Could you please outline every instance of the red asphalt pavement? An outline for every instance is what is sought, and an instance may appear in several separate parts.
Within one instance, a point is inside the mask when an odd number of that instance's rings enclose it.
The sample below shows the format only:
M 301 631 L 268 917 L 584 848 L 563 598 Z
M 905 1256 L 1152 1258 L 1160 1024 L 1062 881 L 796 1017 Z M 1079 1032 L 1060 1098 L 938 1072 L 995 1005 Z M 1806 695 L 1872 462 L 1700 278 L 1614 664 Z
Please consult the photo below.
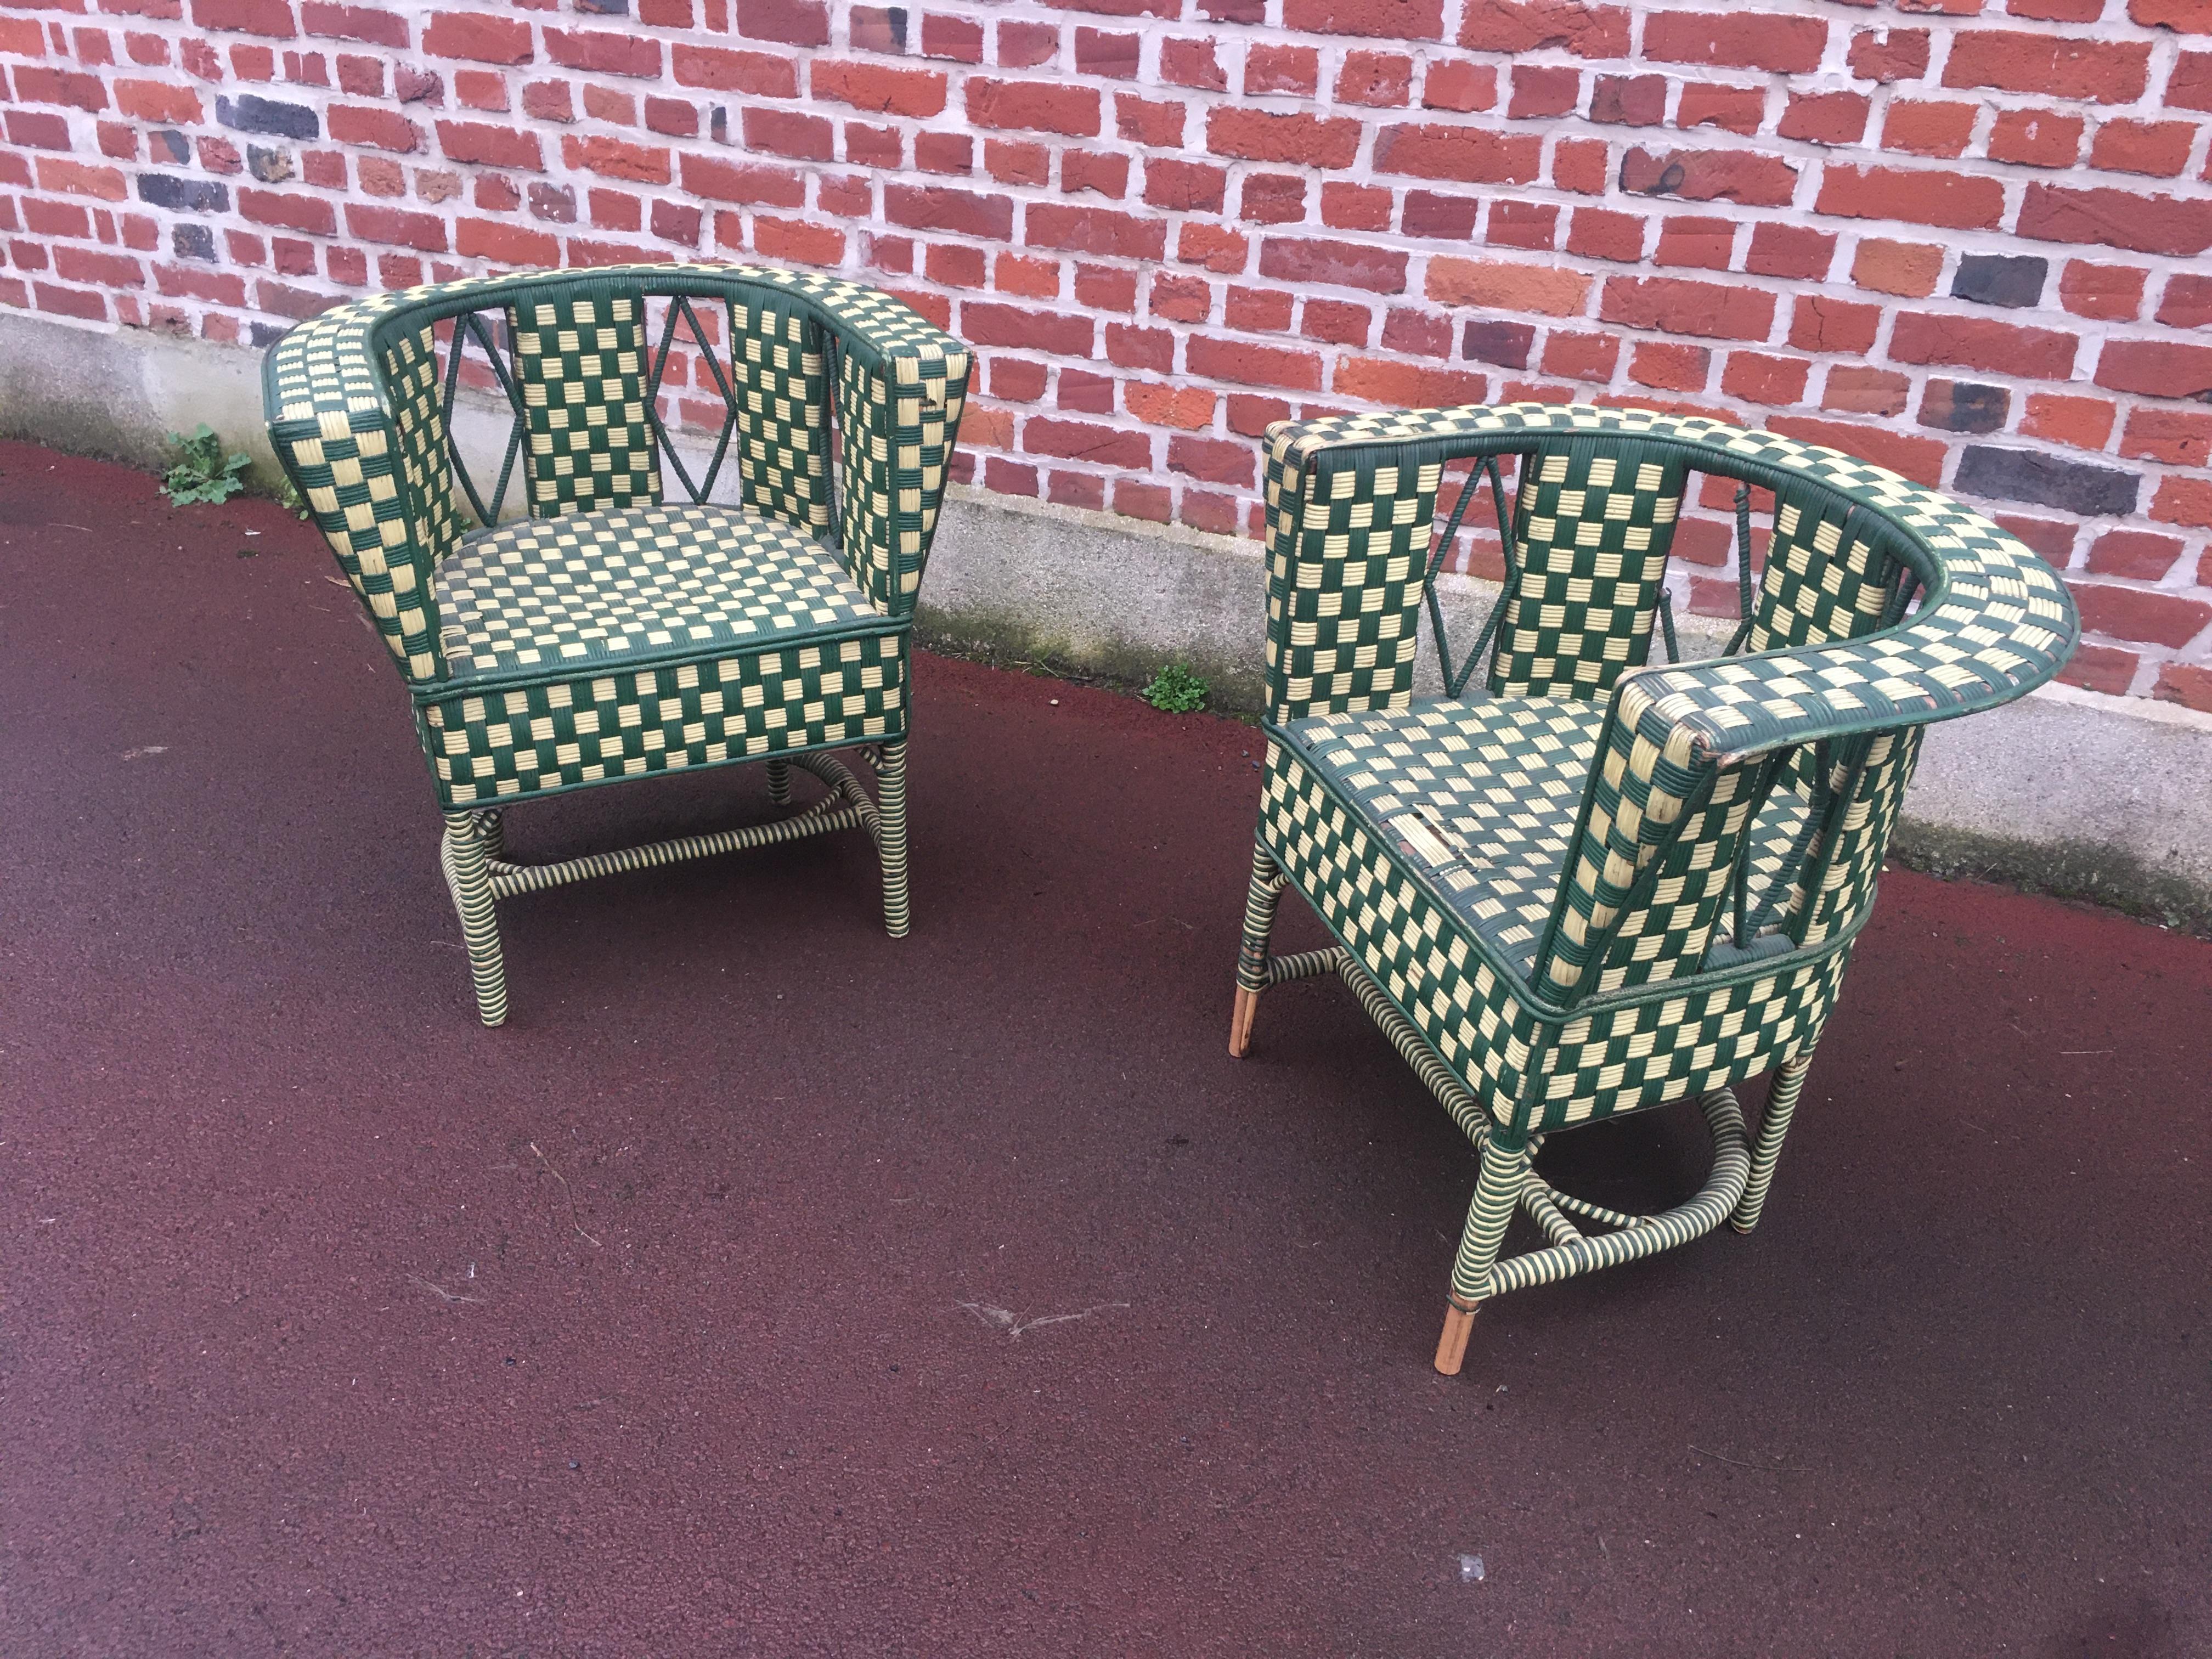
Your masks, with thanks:
M 2212 1346 L 2206 1327 L 2211 945 L 2052 902 L 1894 872 L 1851 969 L 1760 1231 L 1493 1304 L 1456 1380 L 1429 1366 L 1474 1155 L 1340 986 L 1311 981 L 1267 996 L 1252 1060 L 1224 1052 L 1256 782 L 1251 728 L 1062 684 L 924 657 L 914 701 L 915 933 L 885 939 L 870 851 L 852 836 L 603 880 L 502 906 L 515 1012 L 504 1030 L 478 1028 L 435 852 L 437 821 L 398 681 L 313 532 L 264 501 L 173 512 L 144 474 L 7 443 L 0 463 L 0 1655 L 552 1655 L 2193 1656 L 2212 1651 Z M 757 774 L 720 772 L 593 792 L 513 814 L 511 841 L 528 858 L 686 831 L 769 810 Z M 1703 1172 L 1702 1127 L 1681 1106 L 1555 1140 L 1546 1165 L 1601 1202 L 1672 1201 Z M 1285 942 L 1318 943 L 1318 926 L 1286 908 Z

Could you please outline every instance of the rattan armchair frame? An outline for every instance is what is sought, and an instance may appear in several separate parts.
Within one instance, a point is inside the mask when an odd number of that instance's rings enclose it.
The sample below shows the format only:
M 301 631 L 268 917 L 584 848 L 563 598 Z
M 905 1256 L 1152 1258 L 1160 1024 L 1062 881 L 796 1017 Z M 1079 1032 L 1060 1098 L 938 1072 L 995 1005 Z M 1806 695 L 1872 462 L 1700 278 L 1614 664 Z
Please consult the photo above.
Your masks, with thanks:
M 1630 410 L 1523 404 L 1285 422 L 1268 433 L 1267 759 L 1231 1020 L 1231 1053 L 1248 1052 L 1262 993 L 1287 980 L 1335 972 L 1477 1146 L 1480 1170 L 1453 1269 L 1437 1369 L 1460 1370 L 1476 1308 L 1486 1297 L 1633 1259 L 1760 1216 L 1810 1061 L 1862 927 L 1925 726 L 2011 702 L 2055 675 L 2079 639 L 2075 611 L 2059 576 L 2001 529 L 1938 492 L 1831 449 L 1711 422 Z M 1694 1198 L 1659 1215 L 1627 1215 L 1558 1191 L 1531 1168 L 1546 1135 L 1688 1097 L 1699 1099 L 1716 1146 L 1711 1175 Z M 1662 580 L 1680 505 L 1698 479 L 1719 480 L 1735 508 L 1741 620 L 1725 655 L 1705 662 L 1645 665 L 1655 631 L 1674 641 Z M 1503 594 L 1467 664 L 1443 663 L 1447 697 L 1413 698 L 1419 608 L 1474 495 L 1489 488 L 1507 562 Z M 1333 948 L 1276 957 L 1268 943 L 1284 889 L 1296 888 L 1336 939 Z M 1747 1127 L 1733 1085 L 1772 1073 L 1756 1133 Z M 1753 592 L 1753 492 L 1771 497 L 1764 572 Z M 1500 1256 L 1516 1210 L 1546 1237 L 1541 1248 Z M 1446 470 L 1469 464 L 1446 527 L 1435 523 Z M 1460 695 L 1478 660 L 1487 662 L 1485 696 Z M 1499 459 L 1514 459 L 1518 485 L 1509 505 Z
M 910 925 L 905 793 L 909 629 L 963 409 L 971 360 L 966 348 L 887 294 L 840 279 L 753 265 L 655 264 L 528 273 L 432 284 L 340 305 L 282 336 L 265 356 L 264 392 L 271 443 L 405 681 L 445 824 L 441 861 L 463 927 L 481 1019 L 497 1026 L 508 1012 L 496 902 L 578 879 L 818 834 L 865 830 L 878 848 L 886 931 L 900 937 Z M 542 866 L 509 858 L 502 814 L 514 805 L 605 782 L 750 762 L 765 763 L 770 799 L 790 815 L 751 826 Z M 465 387 L 505 405 L 511 422 L 495 481 L 487 495 L 465 460 L 455 428 Z M 686 415 L 721 419 L 696 477 L 663 414 L 683 385 Z M 827 794 L 793 812 L 793 768 L 820 779 Z M 872 796 L 836 751 L 862 757 L 876 778 Z M 525 516 L 505 515 L 511 480 L 521 483 Z

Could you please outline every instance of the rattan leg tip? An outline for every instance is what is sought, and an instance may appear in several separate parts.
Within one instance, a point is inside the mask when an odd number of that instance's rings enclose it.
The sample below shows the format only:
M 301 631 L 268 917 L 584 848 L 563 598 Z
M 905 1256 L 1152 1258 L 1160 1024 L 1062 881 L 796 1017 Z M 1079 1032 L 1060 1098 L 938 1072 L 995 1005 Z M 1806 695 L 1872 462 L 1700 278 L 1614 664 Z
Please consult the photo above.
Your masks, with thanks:
M 1228 1050 L 1231 1057 L 1243 1059 L 1249 1051 L 1259 1002 L 1259 993 L 1240 985 L 1236 990 Z
M 1460 1374 L 1472 1332 L 1475 1312 L 1474 1307 L 1462 1305 L 1455 1297 L 1449 1301 L 1434 1362 L 1437 1373 L 1449 1376 Z

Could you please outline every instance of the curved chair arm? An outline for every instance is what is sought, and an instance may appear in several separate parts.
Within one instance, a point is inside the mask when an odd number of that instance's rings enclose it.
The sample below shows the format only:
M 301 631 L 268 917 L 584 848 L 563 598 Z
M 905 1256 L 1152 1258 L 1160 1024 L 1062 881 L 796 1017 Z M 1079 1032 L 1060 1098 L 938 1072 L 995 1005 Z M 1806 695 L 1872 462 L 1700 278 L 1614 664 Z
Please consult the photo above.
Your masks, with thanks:
M 855 283 L 803 273 L 740 267 L 744 276 L 783 288 L 812 301 L 839 342 L 836 387 L 843 428 L 838 541 L 849 566 L 878 605 L 894 616 L 911 616 L 935 529 L 967 391 L 972 357 L 965 346 L 888 295 Z
M 697 264 L 613 266 L 468 279 L 371 295 L 335 307 L 290 331 L 269 349 L 264 365 L 264 404 L 274 449 L 409 681 L 418 684 L 445 678 L 433 580 L 436 564 L 457 544 L 465 527 L 448 481 L 447 418 L 430 331 L 441 320 L 580 283 L 635 283 L 647 296 L 778 301 L 835 337 L 845 433 L 839 544 L 855 577 L 888 615 L 910 615 L 937 518 L 972 363 L 967 348 L 886 294 L 844 279 L 757 266 Z
M 2009 702 L 2051 678 L 2071 655 L 2080 629 L 2072 602 L 2057 574 L 2002 532 L 1936 493 L 1922 490 L 1916 510 L 1942 586 L 1907 619 L 1861 638 L 1630 672 L 1618 682 L 1583 800 L 1572 854 L 1537 959 L 1537 976 L 1550 994 L 1571 1000 L 1628 975 L 1618 932 L 1630 923 L 1645 938 L 1671 930 L 1707 939 L 1719 889 L 1703 878 L 1728 864 L 1766 785 L 1758 781 L 1763 757 L 1813 752 L 1825 805 L 1792 912 L 1775 931 L 1799 946 L 1820 944 L 1861 916 L 1918 746 L 1915 727 Z M 1638 967 L 1638 977 L 1664 977 L 1703 958 L 1702 947 Z
M 1657 690 L 1704 757 L 1720 762 L 1822 738 L 1948 718 L 2012 700 L 2051 678 L 2070 653 L 2079 628 L 2070 596 L 2057 574 L 2000 528 L 1942 495 L 1832 449 L 1706 420 L 1586 406 L 1523 404 L 1337 417 L 1273 427 L 1268 435 L 1270 712 L 1278 722 L 1312 713 L 1389 706 L 1411 696 L 1413 607 L 1442 467 L 1450 460 L 1521 450 L 1557 438 L 1614 434 L 1678 454 L 1696 470 L 1771 488 L 1809 485 L 1886 522 L 1926 592 L 1921 605 L 1903 622 L 1850 641 L 1642 674 L 1689 675 Z M 1314 652 L 1336 653 L 1334 667 L 1314 668 Z M 1375 557 L 1374 539 L 1387 529 L 1388 549 Z
M 411 683 L 441 678 L 445 674 L 432 577 L 435 561 L 446 552 L 405 487 L 397 417 L 371 343 L 376 325 L 396 309 L 397 295 L 381 295 L 331 309 L 285 333 L 270 349 L 264 362 L 264 406 L 273 450 L 405 676 Z

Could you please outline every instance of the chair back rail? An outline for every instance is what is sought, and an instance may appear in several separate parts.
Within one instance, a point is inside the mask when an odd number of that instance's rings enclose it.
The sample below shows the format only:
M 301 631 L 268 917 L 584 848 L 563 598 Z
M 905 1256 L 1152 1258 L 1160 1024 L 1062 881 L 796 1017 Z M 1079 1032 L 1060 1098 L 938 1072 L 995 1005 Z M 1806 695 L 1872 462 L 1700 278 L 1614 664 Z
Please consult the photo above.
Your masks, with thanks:
M 541 517 L 660 499 L 678 487 L 694 502 L 708 499 L 734 451 L 740 501 L 830 545 L 885 615 L 910 616 L 933 536 L 966 392 L 968 350 L 887 295 L 839 279 L 748 266 L 650 265 L 535 273 L 437 284 L 341 305 L 289 332 L 269 349 L 264 376 L 275 448 L 408 679 L 420 686 L 446 679 L 435 596 L 435 567 L 471 532 L 499 519 L 513 478 L 522 480 L 525 510 Z M 512 421 L 497 480 L 486 495 L 453 438 L 455 403 L 462 386 L 503 394 Z M 687 383 L 686 412 L 722 409 L 708 461 L 695 477 L 661 410 Z
M 2051 678 L 2079 636 L 2072 601 L 2057 574 L 1996 526 L 1936 492 L 1830 449 L 1701 420 L 1577 406 L 1527 404 L 1285 422 L 1270 431 L 1268 714 L 1276 727 L 1314 714 L 1405 707 L 1411 700 L 1416 610 L 1443 550 L 1426 541 L 1445 467 L 1473 459 L 1445 534 L 1455 532 L 1478 479 L 1487 478 L 1509 536 L 1504 592 L 1483 637 L 1492 695 L 1610 699 L 1562 878 L 1533 967 L 1534 986 L 1556 1004 L 1827 945 L 1863 922 L 1926 724 L 2008 702 Z M 1674 526 L 1692 474 L 1735 483 L 1745 611 L 1730 654 L 1705 662 L 1644 666 Z M 1750 599 L 1750 491 L 1772 494 L 1771 532 L 1755 602 Z M 1516 496 L 1508 514 L 1496 460 L 1518 458 Z M 1445 672 L 1455 688 L 1475 663 Z

